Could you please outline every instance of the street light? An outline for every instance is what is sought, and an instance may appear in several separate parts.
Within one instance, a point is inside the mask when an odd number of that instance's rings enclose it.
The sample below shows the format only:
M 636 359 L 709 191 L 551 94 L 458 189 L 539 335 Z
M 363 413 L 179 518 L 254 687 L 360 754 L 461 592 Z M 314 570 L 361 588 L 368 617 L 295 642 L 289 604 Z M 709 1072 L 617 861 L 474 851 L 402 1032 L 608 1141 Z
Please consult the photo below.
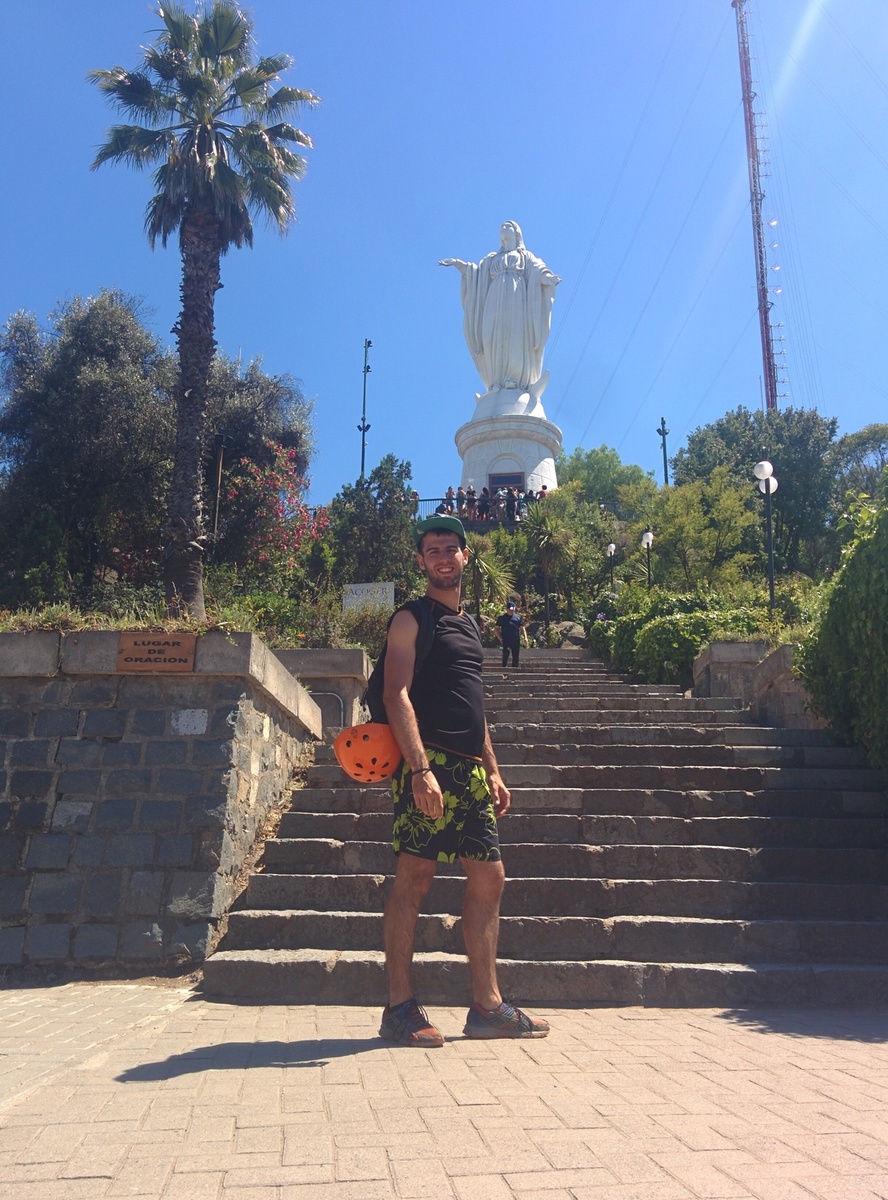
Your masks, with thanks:
M 773 612 L 775 604 L 774 581 L 774 565 L 771 497 L 778 487 L 778 480 L 774 477 L 772 464 L 767 459 L 757 463 L 753 469 L 753 473 L 758 482 L 759 490 L 765 495 L 766 505 L 767 551 L 769 595 L 769 610 Z
M 616 545 L 612 542 L 606 546 L 606 552 L 609 559 L 610 571 L 610 590 L 612 594 L 614 591 L 613 561 L 616 549 Z
M 652 584 L 651 565 L 651 548 L 653 540 L 653 534 L 649 527 L 642 533 L 641 544 L 646 549 L 647 559 L 647 584 L 649 590 Z

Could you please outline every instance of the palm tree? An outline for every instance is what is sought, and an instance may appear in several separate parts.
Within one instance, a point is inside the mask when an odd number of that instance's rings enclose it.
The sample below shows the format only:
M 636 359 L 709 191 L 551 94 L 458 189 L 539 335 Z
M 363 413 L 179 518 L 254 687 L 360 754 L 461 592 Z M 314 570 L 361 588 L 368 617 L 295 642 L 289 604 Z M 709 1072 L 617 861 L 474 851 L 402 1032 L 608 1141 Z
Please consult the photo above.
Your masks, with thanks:
M 311 147 L 310 138 L 285 120 L 302 105 L 318 103 L 313 93 L 279 84 L 279 74 L 292 64 L 287 55 L 265 56 L 254 61 L 251 19 L 231 0 L 215 0 L 194 16 L 175 4 L 158 10 L 164 26 L 154 44 L 145 49 L 142 68 L 129 72 L 119 67 L 91 72 L 88 77 L 122 110 L 143 124 L 112 126 L 92 165 L 94 169 L 107 162 L 120 162 L 141 169 L 153 166 L 156 191 L 146 210 L 145 228 L 152 248 L 177 230 L 182 261 L 181 310 L 176 326 L 179 366 L 177 435 L 164 536 L 164 578 L 167 602 L 172 615 L 204 616 L 203 579 L 204 532 L 201 494 L 207 383 L 216 345 L 214 334 L 214 297 L 220 286 L 220 258 L 232 246 L 252 245 L 252 213 L 262 213 L 284 233 L 295 213 L 291 182 L 304 174 L 305 161 L 291 146 Z
M 545 605 L 545 629 L 550 628 L 550 578 L 564 568 L 574 550 L 575 539 L 572 531 L 562 518 L 546 509 L 546 501 L 532 506 L 525 522 L 524 528 L 529 544 L 535 552 L 543 577 Z
M 479 535 L 468 534 L 468 543 L 471 551 L 470 568 L 476 615 L 480 620 L 482 598 L 498 603 L 504 603 L 515 584 L 514 577 L 508 567 L 484 541 L 480 540 Z

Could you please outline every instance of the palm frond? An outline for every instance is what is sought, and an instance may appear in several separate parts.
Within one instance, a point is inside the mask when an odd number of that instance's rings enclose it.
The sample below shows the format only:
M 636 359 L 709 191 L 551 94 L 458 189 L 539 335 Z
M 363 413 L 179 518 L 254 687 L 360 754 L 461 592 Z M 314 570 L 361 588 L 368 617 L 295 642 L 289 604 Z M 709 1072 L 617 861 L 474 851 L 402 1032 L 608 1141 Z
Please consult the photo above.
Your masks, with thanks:
M 309 91 L 287 86 L 282 86 L 269 96 L 264 107 L 264 111 L 268 116 L 281 115 L 294 111 L 301 105 L 309 107 L 314 107 L 321 103 L 320 97 Z
M 267 55 L 260 58 L 255 65 L 255 70 L 265 75 L 269 81 L 294 65 L 294 61 L 291 56 L 284 54 Z
M 96 169 L 107 161 L 121 161 L 140 170 L 152 165 L 161 158 L 168 155 L 171 142 L 175 143 L 175 135 L 168 129 L 151 129 L 139 126 L 122 125 L 112 127 L 108 132 L 108 140 L 99 148 L 91 169 Z
M 247 17 L 236 5 L 225 0 L 216 0 L 211 9 L 200 21 L 198 30 L 199 52 L 202 58 L 209 59 L 242 55 L 249 46 L 251 35 L 251 25 Z
M 289 188 L 281 178 L 260 172 L 250 172 L 247 176 L 248 199 L 251 207 L 264 213 L 268 220 L 275 223 L 282 232 L 295 214 L 295 203 Z
M 265 128 L 266 135 L 272 141 L 290 141 L 307 148 L 313 148 L 312 139 L 306 134 L 288 123 L 280 123 Z
M 172 49 L 187 55 L 191 53 L 196 43 L 197 22 L 194 16 L 186 11 L 182 6 L 173 3 L 169 3 L 159 8 L 158 12 L 165 25 L 166 33 L 161 35 L 163 43 Z

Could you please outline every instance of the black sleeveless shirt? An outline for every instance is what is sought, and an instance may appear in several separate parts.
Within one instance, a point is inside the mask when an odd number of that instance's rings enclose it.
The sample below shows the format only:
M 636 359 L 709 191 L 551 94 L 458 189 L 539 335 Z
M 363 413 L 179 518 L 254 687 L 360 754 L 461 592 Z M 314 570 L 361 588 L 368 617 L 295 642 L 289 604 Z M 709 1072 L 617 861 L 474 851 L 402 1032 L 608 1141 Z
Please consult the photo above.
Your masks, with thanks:
M 481 672 L 483 657 L 481 638 L 474 620 L 464 612 L 456 613 L 431 600 L 431 606 L 436 624 L 433 644 L 410 689 L 409 694 L 423 742 L 463 757 L 481 760 L 484 741 L 485 721 Z

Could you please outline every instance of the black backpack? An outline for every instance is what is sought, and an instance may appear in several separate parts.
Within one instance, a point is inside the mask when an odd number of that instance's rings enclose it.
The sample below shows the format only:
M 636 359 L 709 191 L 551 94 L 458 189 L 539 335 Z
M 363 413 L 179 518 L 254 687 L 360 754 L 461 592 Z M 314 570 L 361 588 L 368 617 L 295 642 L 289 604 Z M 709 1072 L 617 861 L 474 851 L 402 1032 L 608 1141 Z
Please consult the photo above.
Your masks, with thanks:
M 405 610 L 410 611 L 416 619 L 419 627 L 417 636 L 414 678 L 421 668 L 433 645 L 435 633 L 435 619 L 430 601 L 424 597 L 406 603 L 393 614 L 389 621 L 389 626 L 398 612 Z M 369 678 L 367 687 L 361 700 L 369 711 L 371 722 L 389 724 L 383 701 L 384 683 L 384 666 L 387 646 L 386 642 Z

